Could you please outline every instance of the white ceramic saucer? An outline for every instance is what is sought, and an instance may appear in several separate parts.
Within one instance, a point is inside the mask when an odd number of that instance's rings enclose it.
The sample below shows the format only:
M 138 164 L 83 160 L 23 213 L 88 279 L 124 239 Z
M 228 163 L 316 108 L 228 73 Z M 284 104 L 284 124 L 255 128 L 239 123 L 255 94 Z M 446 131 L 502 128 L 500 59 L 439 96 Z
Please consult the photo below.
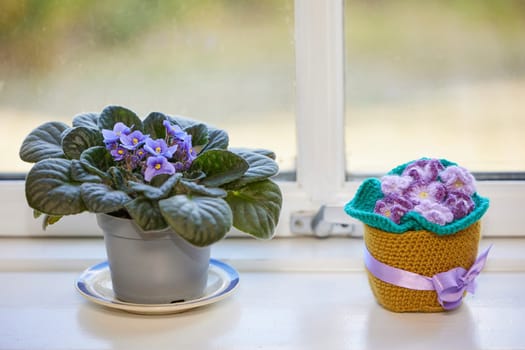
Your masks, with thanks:
M 93 266 L 85 270 L 78 278 L 75 283 L 76 288 L 82 296 L 95 303 L 111 308 L 138 314 L 145 314 L 156 315 L 177 313 L 216 302 L 223 299 L 232 293 L 239 283 L 239 276 L 236 270 L 228 264 L 215 259 L 210 259 L 210 264 L 208 272 L 208 281 L 203 296 L 197 299 L 168 304 L 135 304 L 121 301 L 115 298 L 112 287 L 110 272 L 108 262 L 106 261 Z

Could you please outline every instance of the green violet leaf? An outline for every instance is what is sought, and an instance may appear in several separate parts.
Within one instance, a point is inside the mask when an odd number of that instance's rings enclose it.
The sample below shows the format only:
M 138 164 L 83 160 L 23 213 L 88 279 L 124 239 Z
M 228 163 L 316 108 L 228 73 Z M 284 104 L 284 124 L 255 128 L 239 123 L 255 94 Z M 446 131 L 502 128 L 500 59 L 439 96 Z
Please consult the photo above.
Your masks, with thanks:
M 193 162 L 190 171 L 203 171 L 207 176 L 201 180 L 201 184 L 211 187 L 218 187 L 222 185 L 233 181 L 239 178 L 248 170 L 249 166 L 247 162 L 241 157 L 229 151 L 215 149 L 217 150 L 211 150 L 201 153 Z
M 157 231 L 165 229 L 169 226 L 164 219 L 160 212 L 159 205 L 156 201 L 153 201 L 143 197 L 139 197 L 125 204 L 125 208 L 136 223 L 145 231 Z
M 208 134 L 209 138 L 208 142 L 204 147 L 201 152 L 212 149 L 227 149 L 229 142 L 229 137 L 226 131 L 212 127 L 208 127 Z
M 233 226 L 240 230 L 258 238 L 264 239 L 268 239 L 272 237 L 279 219 L 279 216 L 282 204 L 282 195 L 278 185 L 270 180 L 251 183 L 240 189 L 229 192 L 226 200 L 232 209 L 234 216 Z
M 124 204 L 132 200 L 125 192 L 112 189 L 112 188 L 104 184 L 90 183 L 83 183 L 80 187 L 81 191 L 81 195 L 88 211 L 95 213 L 107 213 L 119 210 L 119 209 L 123 208 Z
M 26 196 L 29 206 L 38 211 L 50 215 L 68 215 L 80 213 L 86 209 L 81 197 L 80 188 L 80 183 L 74 181 L 71 176 L 71 161 L 64 159 L 45 159 L 35 164 L 27 175 L 25 186 Z
M 63 216 L 57 216 L 49 215 L 45 215 L 44 219 L 42 223 L 42 229 L 45 231 L 49 225 L 50 225 L 54 224 L 60 220 Z
M 184 129 L 184 131 L 188 134 L 192 136 L 192 146 L 195 147 L 202 146 L 207 144 L 209 139 L 208 130 L 207 126 L 205 124 L 199 123 L 198 124 L 194 124 Z
M 144 128 L 144 133 L 148 135 L 153 139 L 164 139 L 166 136 L 166 129 L 163 124 L 164 121 L 169 119 L 166 115 L 158 112 L 151 112 L 146 118 L 143 122 Z
M 81 126 L 78 127 L 70 128 L 63 133 L 62 142 L 62 146 L 64 154 L 70 159 L 79 159 L 83 151 L 89 148 L 96 146 L 104 146 L 102 134 L 98 130 Z
M 216 187 L 208 187 L 200 185 L 195 182 L 191 181 L 181 180 L 180 182 L 180 186 L 190 193 L 193 194 L 203 195 L 213 197 L 226 197 L 227 193 L 224 189 Z
M 74 117 L 72 123 L 73 127 L 84 127 L 98 130 L 98 120 L 100 116 L 100 114 L 98 113 L 82 113 L 75 116 Z
M 59 122 L 48 122 L 33 130 L 24 140 L 19 152 L 20 158 L 24 161 L 34 163 L 44 159 L 53 158 L 65 158 L 61 143 L 62 137 L 62 133 L 69 128 L 66 124 Z
M 185 117 L 181 116 L 171 116 L 171 115 L 167 117 L 171 123 L 174 124 L 178 125 L 183 129 L 187 128 L 195 124 L 199 124 L 199 122 L 190 118 Z
M 218 241 L 223 238 L 230 229 L 232 225 L 232 213 L 228 205 L 224 200 L 220 198 L 196 196 L 177 195 L 166 199 L 159 201 L 161 212 L 165 219 L 175 232 L 192 244 L 198 246 L 206 246 Z
M 131 128 L 133 125 L 133 129 L 143 131 L 143 126 L 142 122 L 138 116 L 132 111 L 123 107 L 117 106 L 108 106 L 102 111 L 99 119 L 98 120 L 98 128 L 101 129 L 113 130 L 114 125 L 119 122 L 123 123 L 127 126 Z
M 249 183 L 261 181 L 277 174 L 279 170 L 277 163 L 272 159 L 264 155 L 246 150 L 236 150 L 235 153 L 239 155 L 249 163 L 249 169 L 242 175 L 244 176 L 226 186 L 230 189 L 239 188 Z
M 75 160 L 71 160 L 71 175 L 72 179 L 76 182 L 82 182 L 101 183 L 102 181 L 101 177 L 88 172 L 80 161 L 73 159 Z
M 110 153 L 102 146 L 96 146 L 88 149 L 83 152 L 80 157 L 80 161 L 87 171 L 91 173 L 99 176 L 103 178 L 107 178 L 108 176 L 106 172 L 114 165 L 114 161 Z

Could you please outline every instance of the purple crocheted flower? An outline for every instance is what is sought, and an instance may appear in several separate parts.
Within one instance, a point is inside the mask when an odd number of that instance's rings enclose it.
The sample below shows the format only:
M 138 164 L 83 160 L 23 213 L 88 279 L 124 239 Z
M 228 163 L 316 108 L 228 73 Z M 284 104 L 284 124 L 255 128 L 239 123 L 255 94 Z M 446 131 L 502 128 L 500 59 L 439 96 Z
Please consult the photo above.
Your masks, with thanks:
M 377 201 L 375 205 L 374 212 L 388 218 L 399 225 L 401 219 L 406 212 L 413 208 L 412 203 L 404 198 L 396 194 L 392 194 Z
M 474 178 L 467 169 L 455 165 L 446 167 L 437 159 L 430 159 L 424 158 L 413 162 L 407 165 L 400 175 L 387 175 L 381 178 L 381 192 L 386 196 L 376 202 L 374 212 L 389 218 L 399 224 L 406 213 L 412 211 L 419 213 L 428 221 L 441 225 L 445 225 L 466 216 L 474 210 L 475 204 L 471 196 L 476 192 Z
M 451 192 L 458 192 L 470 196 L 476 192 L 475 184 L 475 180 L 468 170 L 462 167 L 458 166 L 449 166 L 444 170 L 440 173 L 440 177 L 443 182 L 447 188 Z
M 414 211 L 422 215 L 426 219 L 431 222 L 435 223 L 442 226 L 453 221 L 454 220 L 454 216 L 451 210 L 447 207 L 439 203 L 428 201 L 424 201 L 414 207 Z
M 407 190 L 406 195 L 414 205 L 429 201 L 438 203 L 442 202 L 445 198 L 447 194 L 446 187 L 442 183 L 438 182 L 432 182 L 428 183 L 421 181 L 417 181 L 412 184 Z
M 445 168 L 438 159 L 420 159 L 410 164 L 406 167 L 402 173 L 402 175 L 412 177 L 414 180 L 427 183 L 434 181 L 438 178 L 438 174 Z
M 413 180 L 411 177 L 407 176 L 390 175 L 386 175 L 381 178 L 381 189 L 384 195 L 395 194 L 402 194 L 408 189 L 411 184 Z
M 452 212 L 455 220 L 463 217 L 469 214 L 474 208 L 475 204 L 471 197 L 463 193 L 459 192 L 454 192 L 449 194 L 444 203 Z

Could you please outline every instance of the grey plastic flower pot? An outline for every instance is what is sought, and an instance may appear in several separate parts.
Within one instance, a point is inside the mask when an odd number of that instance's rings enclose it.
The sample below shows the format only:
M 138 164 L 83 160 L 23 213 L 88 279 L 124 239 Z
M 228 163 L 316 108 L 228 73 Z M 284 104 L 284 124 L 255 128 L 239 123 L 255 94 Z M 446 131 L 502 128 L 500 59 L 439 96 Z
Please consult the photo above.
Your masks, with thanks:
M 114 217 L 106 214 L 97 214 L 97 221 L 104 233 L 104 238 L 110 269 L 113 288 L 116 298 L 125 302 L 145 304 L 165 304 L 185 300 L 190 300 L 202 296 L 207 282 L 210 253 L 210 247 L 201 248 L 191 245 L 171 230 L 148 232 L 142 231 L 132 220 Z

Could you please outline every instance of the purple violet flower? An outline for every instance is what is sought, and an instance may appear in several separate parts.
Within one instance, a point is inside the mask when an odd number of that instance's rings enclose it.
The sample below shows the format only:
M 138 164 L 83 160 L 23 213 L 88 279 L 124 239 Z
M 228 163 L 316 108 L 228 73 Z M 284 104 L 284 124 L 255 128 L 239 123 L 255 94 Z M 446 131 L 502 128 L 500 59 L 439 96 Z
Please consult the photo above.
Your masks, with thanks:
M 463 193 L 459 192 L 454 192 L 449 194 L 444 203 L 451 211 L 454 216 L 454 220 L 464 217 L 470 213 L 474 208 L 475 204 L 471 197 Z
M 140 148 L 136 149 L 134 154 L 136 158 L 137 157 L 140 160 L 142 160 L 146 154 L 146 152 L 143 148 Z
M 147 160 L 147 167 L 144 173 L 145 180 L 149 182 L 154 176 L 162 174 L 166 174 L 171 175 L 175 173 L 175 167 L 170 163 L 168 161 L 164 156 L 150 156 Z
M 411 177 L 407 176 L 390 175 L 386 175 L 381 178 L 381 189 L 384 195 L 397 194 L 401 195 L 408 189 L 411 184 L 413 180 Z
M 458 166 L 449 166 L 444 170 L 440 173 L 440 177 L 443 182 L 447 188 L 449 192 L 458 192 L 470 196 L 476 192 L 475 183 L 474 177 L 470 174 L 468 170 L 462 167 Z
M 117 146 L 117 147 L 111 150 L 110 153 L 111 155 L 115 161 L 120 161 L 124 159 L 128 154 L 128 150 L 127 149 L 120 146 Z
M 447 207 L 439 203 L 435 203 L 430 201 L 424 201 L 414 207 L 414 211 L 422 215 L 426 219 L 431 222 L 435 223 L 442 226 L 453 221 L 454 220 L 454 216 L 451 210 Z
M 130 151 L 130 155 L 128 157 L 128 163 L 127 163 L 130 169 L 135 169 L 141 165 L 142 160 L 147 154 L 144 150 L 143 148 L 138 148 Z
M 166 129 L 167 134 L 177 139 L 183 140 L 186 134 L 178 125 L 173 125 L 167 120 L 163 120 L 163 124 Z
M 150 138 L 147 138 L 144 148 L 145 150 L 154 156 L 163 156 L 167 158 L 172 158 L 174 154 L 178 147 L 178 145 L 176 144 L 172 146 L 168 146 L 164 139 L 158 139 L 154 140 Z
M 381 199 L 377 201 L 375 205 L 374 212 L 388 218 L 399 225 L 401 219 L 406 212 L 413 208 L 412 203 L 404 198 L 396 194 L 392 194 Z
M 180 157 L 180 159 L 190 163 L 197 157 L 196 152 L 193 150 L 192 145 L 192 136 L 186 133 L 178 143 L 179 149 L 178 147 L 177 153 Z
M 104 143 L 107 150 L 113 150 L 119 147 L 118 139 L 117 141 L 108 141 L 104 140 Z
M 148 137 L 148 135 L 144 135 L 141 131 L 136 130 L 128 134 L 125 134 L 121 135 L 120 140 L 123 146 L 124 147 L 130 150 L 133 150 L 142 145 Z
M 104 129 L 102 130 L 102 134 L 104 139 L 104 143 L 107 145 L 109 143 L 114 143 L 118 141 L 122 135 L 126 135 L 131 133 L 131 129 L 123 123 L 122 122 L 118 122 L 114 125 L 113 130 Z
M 445 168 L 438 159 L 420 159 L 410 164 L 406 167 L 402 173 L 402 175 L 411 177 L 415 180 L 427 183 L 437 180 L 439 172 L 445 169 Z
M 442 183 L 438 182 L 433 182 L 427 183 L 419 181 L 412 184 L 407 190 L 406 194 L 413 204 L 418 204 L 429 201 L 438 203 L 442 202 L 445 198 L 447 194 L 446 187 Z

